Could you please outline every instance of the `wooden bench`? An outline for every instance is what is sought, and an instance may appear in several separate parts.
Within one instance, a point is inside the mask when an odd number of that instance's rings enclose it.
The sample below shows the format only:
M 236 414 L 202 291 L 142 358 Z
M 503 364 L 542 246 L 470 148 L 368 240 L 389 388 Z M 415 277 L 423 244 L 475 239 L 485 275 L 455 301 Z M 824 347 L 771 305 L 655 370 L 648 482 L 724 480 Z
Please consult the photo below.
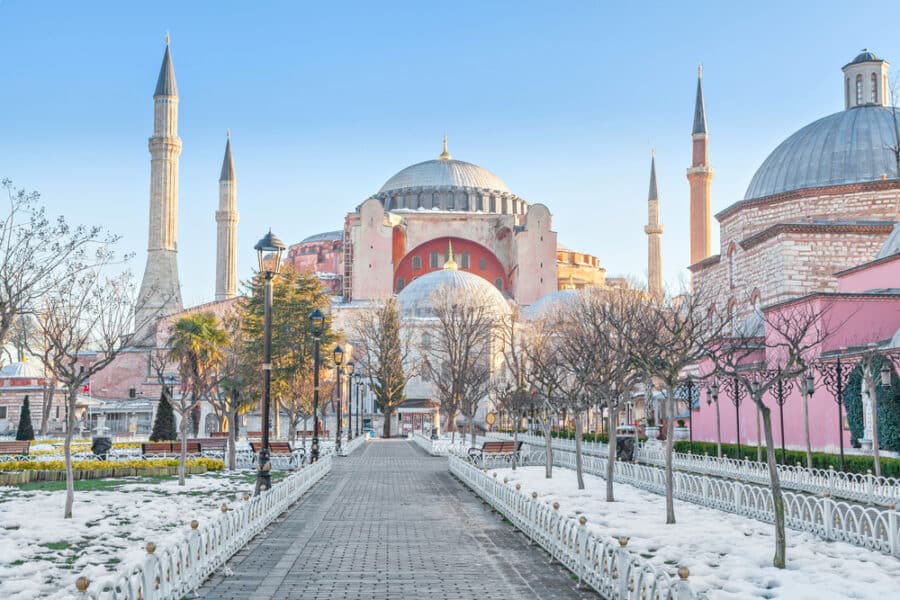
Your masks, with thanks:
M 189 439 L 188 444 L 195 443 L 199 444 L 200 453 L 212 453 L 218 455 L 223 455 L 227 447 L 228 440 L 224 438 L 214 438 L 201 438 Z M 177 448 L 180 452 L 180 443 L 176 443 Z
M 523 444 L 520 440 L 518 443 L 511 441 L 488 441 L 484 442 L 481 448 L 473 447 L 469 448 L 468 453 L 468 457 L 470 461 L 474 461 L 483 462 L 486 457 L 505 458 L 512 459 L 513 455 L 518 455 Z
M 270 457 L 290 457 L 292 462 L 297 458 L 301 463 L 305 457 L 305 452 L 302 448 L 292 449 L 290 442 L 284 441 L 270 441 L 269 444 Z M 251 450 L 257 455 L 262 446 L 260 442 L 250 442 Z
M 211 432 L 210 435 L 211 438 L 223 438 L 227 439 L 229 436 L 229 432 L 227 431 L 223 431 L 221 432 Z
M 152 457 L 167 457 L 180 456 L 182 443 L 179 441 L 173 442 L 146 442 L 141 444 L 141 453 L 143 458 Z M 187 455 L 199 455 L 201 452 L 201 445 L 196 441 L 188 440 L 186 450 Z
M 15 441 L 10 441 L 0 442 L 0 460 L 12 460 L 27 459 L 29 456 L 29 452 L 31 440 L 17 440 Z

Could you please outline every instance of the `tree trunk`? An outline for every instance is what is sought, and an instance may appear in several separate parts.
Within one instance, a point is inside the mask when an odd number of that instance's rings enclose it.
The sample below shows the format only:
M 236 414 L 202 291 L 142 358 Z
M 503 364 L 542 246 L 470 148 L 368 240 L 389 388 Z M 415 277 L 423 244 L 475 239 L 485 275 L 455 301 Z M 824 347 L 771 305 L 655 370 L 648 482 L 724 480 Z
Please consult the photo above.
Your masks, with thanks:
M 64 445 L 64 456 L 66 475 L 66 498 L 64 512 L 64 518 L 68 519 L 73 517 L 74 491 L 74 476 L 72 464 L 71 446 L 75 423 L 75 413 L 78 385 L 79 384 L 69 385 L 67 397 L 67 407 L 66 430 Z
M 757 440 L 757 462 L 762 462 L 762 440 L 761 433 L 760 412 L 759 407 L 757 407 L 756 416 L 756 422 L 757 430 L 756 434 Z
M 228 469 L 232 471 L 236 470 L 236 448 L 235 448 L 237 436 L 236 435 L 236 429 L 237 411 L 233 407 L 228 410 L 228 455 L 227 459 Z
M 875 378 L 878 374 L 871 365 L 867 368 L 869 375 L 865 378 L 872 410 L 872 421 L 873 453 L 875 473 L 876 477 L 881 477 L 880 448 L 879 434 L 878 427 L 878 405 Z M 841 423 L 841 435 L 843 435 L 843 426 Z
M 192 411 L 188 410 L 181 413 L 182 418 L 180 423 L 181 443 L 181 448 L 178 467 L 178 486 L 185 486 L 185 476 L 186 454 L 187 443 L 188 423 L 188 418 Z
M 608 414 L 608 455 L 606 485 L 606 502 L 614 502 L 614 491 L 613 482 L 617 448 L 615 432 L 615 412 L 611 405 Z M 637 452 L 637 448 L 635 445 L 634 452 Z
M 383 429 L 382 438 L 390 438 L 390 433 L 391 429 L 390 426 L 393 414 L 393 411 L 387 407 L 385 407 Z
M 545 443 L 545 478 L 552 478 L 552 466 L 553 468 L 552 459 L 552 450 L 551 421 L 549 417 L 546 420 L 542 418 L 541 424 L 544 435 Z
M 808 404 L 809 396 L 801 380 L 802 395 L 803 401 L 803 413 L 805 437 L 807 464 L 807 469 L 811 471 L 813 467 L 809 419 Z
M 721 426 L 719 404 L 718 399 L 715 400 L 716 412 L 716 434 L 717 454 L 717 458 L 722 459 L 721 438 Z
M 477 443 L 476 438 L 477 437 L 474 417 L 474 413 L 473 415 L 469 415 L 469 420 L 471 445 L 474 447 Z
M 45 385 L 43 392 L 43 398 L 42 413 L 40 429 L 40 436 L 47 436 L 49 429 L 49 424 L 50 412 L 52 408 L 52 404 L 56 389 L 55 383 L 50 383 L 49 385 Z
M 676 524 L 674 508 L 673 491 L 674 485 L 673 464 L 674 434 L 674 413 L 673 406 L 674 400 L 672 394 L 672 386 L 666 390 L 666 404 L 667 422 L 666 427 L 667 437 L 666 441 L 665 464 L 666 507 L 666 524 Z
M 784 501 L 775 458 L 774 441 L 771 425 L 771 411 L 767 408 L 761 408 L 767 451 L 767 463 L 770 479 L 775 520 L 775 555 L 772 564 L 777 568 L 785 568 L 786 560 L 786 542 L 784 520 Z
M 518 449 L 518 429 L 519 431 L 518 423 L 516 423 L 513 432 L 514 449 Z M 518 457 L 518 452 L 514 450 L 512 460 L 512 470 L 515 471 L 517 467 Z
M 294 442 L 296 438 L 297 428 L 297 420 L 293 414 L 289 414 L 288 429 L 288 442 Z
M 576 470 L 578 487 L 579 491 L 585 489 L 583 477 L 582 435 L 581 411 L 573 411 L 575 434 L 576 464 Z

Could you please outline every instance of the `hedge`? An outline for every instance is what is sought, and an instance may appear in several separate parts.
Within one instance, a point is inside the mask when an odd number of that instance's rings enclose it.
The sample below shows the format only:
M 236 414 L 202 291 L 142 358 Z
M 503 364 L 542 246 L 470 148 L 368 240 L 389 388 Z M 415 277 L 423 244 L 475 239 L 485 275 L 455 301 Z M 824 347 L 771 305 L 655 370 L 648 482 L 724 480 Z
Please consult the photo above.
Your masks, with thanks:
M 872 456 L 865 456 L 845 454 L 845 472 L 865 474 L 868 470 L 874 470 L 874 461 Z M 826 469 L 831 466 L 836 470 L 840 470 L 840 456 L 836 454 L 817 452 L 812 452 L 813 468 Z M 900 477 L 900 459 L 881 457 L 882 476 Z M 785 462 L 790 465 L 800 464 L 806 466 L 806 451 L 787 450 L 785 454 Z M 694 454 L 707 454 L 711 456 L 716 456 L 716 442 L 708 442 L 694 441 Z M 755 444 L 751 445 L 742 445 L 742 459 L 748 458 L 755 462 L 757 453 Z M 722 444 L 722 456 L 730 458 L 738 458 L 737 448 L 736 444 Z M 675 441 L 675 451 L 686 453 L 690 451 L 690 441 Z M 776 448 L 775 455 L 776 461 L 781 463 L 781 448 Z M 762 447 L 763 461 L 767 456 L 766 448 Z
M 179 458 L 167 458 L 165 459 L 136 459 L 120 461 L 88 460 L 79 460 L 73 461 L 73 469 L 80 470 L 89 470 L 123 468 L 134 468 L 138 469 L 147 468 L 178 467 Z M 56 471 L 65 469 L 65 463 L 62 459 L 52 461 L 10 461 L 0 462 L 0 471 Z M 224 469 L 224 462 L 219 459 L 201 457 L 187 459 L 186 464 L 190 466 L 201 466 L 210 471 L 219 471 Z

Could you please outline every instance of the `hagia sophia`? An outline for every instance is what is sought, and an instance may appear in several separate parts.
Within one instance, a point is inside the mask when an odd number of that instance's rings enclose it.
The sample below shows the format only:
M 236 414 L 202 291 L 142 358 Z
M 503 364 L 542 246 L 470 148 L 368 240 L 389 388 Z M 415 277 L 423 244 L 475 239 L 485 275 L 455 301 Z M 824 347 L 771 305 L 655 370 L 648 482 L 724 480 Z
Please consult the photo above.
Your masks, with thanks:
M 844 66 L 839 93 L 845 109 L 806 125 L 777 145 L 750 181 L 745 196 L 712 215 L 711 183 L 713 175 L 702 73 L 698 70 L 690 144 L 686 143 L 691 114 L 685 116 L 685 151 L 690 197 L 675 201 L 690 214 L 690 270 L 693 288 L 712 292 L 721 302 L 709 310 L 728 311 L 736 334 L 763 335 L 760 312 L 784 302 L 813 297 L 866 302 L 869 307 L 834 344 L 888 343 L 900 326 L 900 129 L 888 88 L 888 62 L 865 50 Z M 626 286 L 624 279 L 609 277 L 597 256 L 564 246 L 553 226 L 553 207 L 518 196 L 498 175 L 479 165 L 453 158 L 445 135 L 440 153 L 434 158 L 401 169 L 368 198 L 349 199 L 347 216 L 329 232 L 280 232 L 283 238 L 301 238 L 287 248 L 284 260 L 298 270 L 314 272 L 333 298 L 332 308 L 338 325 L 353 311 L 398 296 L 398 305 L 412 316 L 441 285 L 485 294 L 506 311 L 514 304 L 533 314 L 578 289 Z M 134 347 L 92 381 L 91 401 L 98 412 L 108 403 L 111 422 L 117 413 L 138 415 L 138 430 L 148 425 L 160 384 L 148 365 L 154 349 L 164 346 L 172 320 L 188 311 L 211 310 L 224 314 L 237 297 L 238 178 L 229 137 L 219 178 L 219 204 L 210 222 L 217 227 L 216 285 L 207 304 L 186 309 L 182 305 L 177 265 L 178 167 L 182 143 L 178 135 L 178 91 L 168 42 L 153 97 L 148 255 L 141 288 L 138 323 L 147 324 L 135 332 Z M 647 243 L 647 293 L 663 294 L 660 209 L 655 157 L 650 160 L 646 227 L 634 233 L 635 246 Z M 437 412 L 438 408 L 422 380 L 409 387 L 409 414 Z M 11 365 L 0 372 L 0 391 L 26 386 L 22 365 Z M 816 447 L 833 447 L 838 425 L 829 426 L 826 411 Z M 711 439 L 707 411 L 692 416 L 696 436 Z M 7 420 L 16 423 L 19 394 L 3 391 L 0 402 L 8 404 Z M 719 227 L 720 247 L 713 253 L 713 215 Z M 788 444 L 799 445 L 794 432 Z

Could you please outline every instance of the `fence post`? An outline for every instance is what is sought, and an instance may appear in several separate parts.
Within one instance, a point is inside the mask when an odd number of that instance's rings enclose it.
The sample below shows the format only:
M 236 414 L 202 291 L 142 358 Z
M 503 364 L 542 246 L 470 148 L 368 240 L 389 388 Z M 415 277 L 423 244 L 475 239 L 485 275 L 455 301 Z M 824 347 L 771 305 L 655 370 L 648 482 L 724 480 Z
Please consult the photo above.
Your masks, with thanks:
M 630 561 L 630 557 L 626 547 L 630 538 L 626 536 L 618 537 L 619 547 L 616 551 L 616 565 L 613 577 L 618 579 L 618 594 L 617 598 L 628 598 L 628 573 Z
M 888 505 L 888 521 L 889 529 L 888 534 L 892 556 L 900 556 L 900 532 L 898 532 L 898 514 L 896 510 L 896 506 L 893 502 Z
M 709 473 L 703 473 L 703 477 L 701 483 L 702 494 L 704 498 L 709 498 Z
M 75 582 L 76 588 L 80 594 L 80 597 L 87 597 L 87 590 L 91 582 L 88 578 L 84 576 L 80 576 Z
M 866 495 L 867 503 L 872 504 L 874 501 L 874 480 L 872 471 L 869 468 L 866 475 Z
M 825 527 L 825 538 L 829 540 L 833 539 L 833 515 L 834 503 L 830 496 L 831 496 L 830 492 L 827 489 L 823 494 L 823 519 Z
M 742 486 L 740 480 L 734 480 L 733 485 L 734 505 L 736 514 L 742 514 Z
M 147 555 L 144 561 L 143 568 L 143 591 L 142 598 L 146 600 L 152 600 L 159 597 L 159 590 L 162 583 L 157 575 L 159 571 L 159 559 L 155 556 L 156 545 L 152 542 L 147 542 L 146 547 Z
M 688 581 L 689 573 L 689 568 L 682 566 L 677 571 L 679 579 L 673 586 L 673 600 L 694 600 L 696 597 Z

